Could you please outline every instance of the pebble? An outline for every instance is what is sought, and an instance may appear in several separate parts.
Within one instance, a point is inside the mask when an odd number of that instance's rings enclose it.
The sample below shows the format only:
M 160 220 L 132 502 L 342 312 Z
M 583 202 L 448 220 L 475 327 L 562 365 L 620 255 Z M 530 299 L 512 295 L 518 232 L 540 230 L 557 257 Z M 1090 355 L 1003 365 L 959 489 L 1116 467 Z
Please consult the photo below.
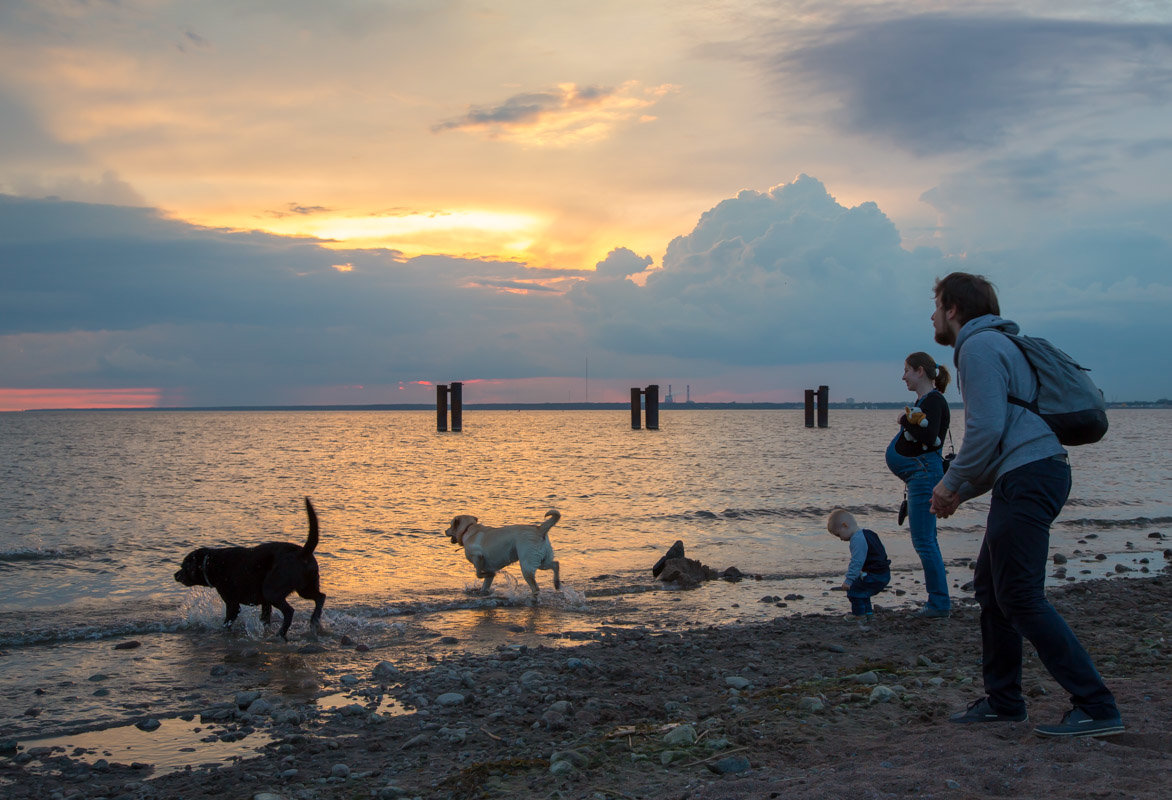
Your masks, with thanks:
M 567 762 L 578 769 L 585 768 L 588 764 L 588 758 L 583 754 L 575 750 L 567 750 L 563 751 L 556 751 L 550 757 L 551 765 L 561 762 Z
M 823 710 L 825 706 L 821 699 L 814 697 L 803 697 L 798 702 L 798 708 L 805 711 L 816 712 Z
M 333 764 L 331 768 L 331 777 L 344 779 L 348 779 L 350 777 L 351 771 L 350 767 L 343 763 Z
M 664 737 L 664 742 L 670 745 L 690 745 L 695 743 L 697 739 L 697 734 L 695 728 L 690 725 L 680 725 L 668 732 Z
M 152 732 L 161 727 L 161 722 L 157 719 L 149 718 L 147 719 L 141 720 L 135 723 L 136 727 L 146 732 Z
M 879 679 L 877 674 L 873 671 L 868 671 L 854 676 L 854 680 L 858 683 L 865 684 L 878 684 Z
M 549 769 L 550 773 L 557 776 L 566 776 L 576 771 L 575 765 L 567 761 L 558 761 L 556 762 L 552 762 Z
M 450 707 L 459 705 L 465 703 L 465 695 L 454 692 L 450 692 L 439 695 L 434 702 L 441 707 Z
M 750 771 L 751 765 L 747 757 L 738 755 L 736 756 L 729 756 L 708 765 L 709 769 L 718 774 L 734 774 Z
M 877 685 L 872 691 L 869 697 L 869 702 L 873 703 L 884 702 L 888 702 L 896 698 L 897 694 L 892 689 L 882 685 Z
M 743 690 L 749 687 L 752 683 L 747 679 L 740 676 L 727 676 L 725 679 L 725 683 L 730 687 L 739 690 Z
M 113 649 L 118 650 L 128 650 L 135 649 L 141 646 L 141 642 L 136 640 L 131 640 L 122 642 L 115 644 Z
M 399 670 L 391 663 L 387 661 L 382 661 L 374 667 L 372 675 L 375 679 L 381 681 L 385 681 L 399 676 Z
M 534 670 L 530 670 L 523 673 L 520 678 L 521 685 L 530 689 L 537 687 L 545 680 L 545 676 L 542 672 Z
M 961 783 L 951 779 L 945 780 L 945 786 L 950 789 L 961 789 Z
M 235 696 L 235 703 L 239 708 L 244 709 L 248 708 L 253 702 L 260 698 L 261 692 L 253 690 L 237 692 Z
M 262 697 L 255 700 L 247 706 L 247 713 L 260 716 L 271 714 L 274 706 Z

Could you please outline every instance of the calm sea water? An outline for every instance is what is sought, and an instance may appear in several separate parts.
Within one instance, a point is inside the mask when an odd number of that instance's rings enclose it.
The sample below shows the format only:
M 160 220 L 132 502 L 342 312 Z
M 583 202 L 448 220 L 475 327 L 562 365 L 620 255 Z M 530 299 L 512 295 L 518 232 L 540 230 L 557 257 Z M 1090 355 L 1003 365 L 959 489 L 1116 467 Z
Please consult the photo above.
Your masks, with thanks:
M 895 411 L 834 411 L 828 429 L 806 429 L 801 411 L 663 410 L 660 431 L 632 431 L 626 411 L 470 411 L 462 433 L 436 433 L 432 412 L 88 412 L 0 414 L 0 740 L 121 724 L 148 712 L 163 717 L 206 704 L 208 673 L 240 653 L 268 660 L 270 681 L 296 686 L 329 685 L 329 674 L 387 659 L 405 665 L 449 651 L 489 649 L 508 643 L 553 643 L 558 634 L 627 625 L 682 627 L 764 619 L 783 614 L 846 610 L 842 594 L 830 592 L 847 564 L 844 545 L 824 532 L 824 519 L 833 506 L 846 506 L 885 539 L 897 574 L 887 607 L 921 603 L 919 564 L 895 518 L 903 487 L 884 467 L 883 452 L 895 429 Z M 1055 530 L 1051 549 L 1072 555 L 1071 576 L 1113 575 L 1116 563 L 1137 572 L 1163 568 L 1162 542 L 1148 536 L 1172 523 L 1172 411 L 1111 411 L 1111 431 L 1104 443 L 1072 450 L 1075 490 Z M 305 540 L 304 494 L 312 497 L 320 518 L 326 655 L 301 656 L 311 604 L 292 596 L 296 613 L 288 644 L 266 637 L 253 609 L 245 609 L 233 633 L 220 631 L 223 607 L 212 590 L 183 588 L 171 577 L 185 553 L 195 547 Z M 492 598 L 475 597 L 473 568 L 442 533 L 453 515 L 471 512 L 487 524 L 539 521 L 550 507 L 564 515 L 550 535 L 562 567 L 563 593 L 553 593 L 551 573 L 537 573 L 544 594 L 534 607 L 514 565 L 497 579 Z M 760 578 L 676 592 L 651 580 L 650 567 L 677 538 L 690 556 L 718 569 L 733 565 Z M 987 506 L 978 500 L 941 525 L 942 546 L 955 586 L 968 581 Z M 129 638 L 142 643 L 134 650 L 114 649 Z M 372 652 L 356 653 L 348 643 L 363 642 Z

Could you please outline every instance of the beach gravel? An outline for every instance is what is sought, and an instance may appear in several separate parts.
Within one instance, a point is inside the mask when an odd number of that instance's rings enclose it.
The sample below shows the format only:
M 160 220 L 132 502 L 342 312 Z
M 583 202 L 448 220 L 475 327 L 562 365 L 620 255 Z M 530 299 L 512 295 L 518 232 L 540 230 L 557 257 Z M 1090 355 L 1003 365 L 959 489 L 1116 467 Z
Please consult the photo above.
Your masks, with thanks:
M 203 799 L 273 797 L 331 800 L 365 797 L 481 798 L 486 797 L 712 799 L 753 798 L 1062 797 L 1071 800 L 1163 797 L 1172 768 L 1172 614 L 1172 577 L 1161 575 L 1069 583 L 1049 592 L 1117 696 L 1128 729 L 1105 739 L 1044 739 L 1033 734 L 1033 725 L 1060 719 L 1069 702 L 1027 644 L 1023 676 L 1031 722 L 956 726 L 947 717 L 980 696 L 979 610 L 962 595 L 948 621 L 917 620 L 912 611 L 882 611 L 867 630 L 841 623 L 840 615 L 801 615 L 753 625 L 701 628 L 680 632 L 612 627 L 605 636 L 586 640 L 566 632 L 558 646 L 503 646 L 494 654 L 441 657 L 417 668 L 383 666 L 376 647 L 354 675 L 367 676 L 348 688 L 356 713 L 287 709 L 288 701 L 252 717 L 259 751 L 256 758 L 207 767 L 195 756 L 192 768 L 155 777 L 149 764 L 87 763 L 64 752 L 32 752 L 0 745 L 0 793 L 11 800 L 116 797 Z M 207 708 L 200 717 L 209 734 L 227 735 L 260 697 L 226 695 L 234 701 Z M 379 711 L 392 699 L 397 713 Z

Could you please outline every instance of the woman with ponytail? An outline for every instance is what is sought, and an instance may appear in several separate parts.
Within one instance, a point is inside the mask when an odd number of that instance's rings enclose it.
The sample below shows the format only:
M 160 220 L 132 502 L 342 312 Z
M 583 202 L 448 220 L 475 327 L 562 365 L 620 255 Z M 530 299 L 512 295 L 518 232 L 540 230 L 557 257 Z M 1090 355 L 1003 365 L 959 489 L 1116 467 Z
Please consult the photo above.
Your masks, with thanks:
M 927 618 L 947 618 L 951 612 L 946 570 L 937 540 L 936 518 L 930 511 L 932 491 L 943 475 L 942 447 L 948 436 L 950 412 L 943 394 L 951 379 L 948 370 L 927 353 L 917 352 L 908 356 L 904 364 L 903 380 L 908 390 L 914 393 L 917 399 L 898 420 L 900 429 L 886 450 L 886 461 L 890 470 L 907 485 L 907 513 L 912 544 L 923 565 L 928 600 L 918 615 Z

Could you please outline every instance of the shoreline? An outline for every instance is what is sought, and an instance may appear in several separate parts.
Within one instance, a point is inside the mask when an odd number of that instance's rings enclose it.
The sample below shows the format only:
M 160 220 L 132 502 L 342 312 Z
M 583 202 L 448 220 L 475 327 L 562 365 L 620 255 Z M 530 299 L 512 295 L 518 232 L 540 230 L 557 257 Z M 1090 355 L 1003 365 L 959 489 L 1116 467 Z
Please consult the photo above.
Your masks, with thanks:
M 212 798 L 270 793 L 281 798 L 404 797 L 481 797 L 502 793 L 569 798 L 686 797 L 703 800 L 738 797 L 1044 796 L 1060 785 L 1062 797 L 1155 797 L 1172 764 L 1172 677 L 1169 672 L 1172 584 L 1166 570 L 1154 576 L 1077 581 L 1047 591 L 1081 639 L 1119 700 L 1128 731 L 1110 739 L 1054 741 L 1033 736 L 1031 724 L 1058 720 L 1068 701 L 1028 650 L 1024 680 L 1032 723 L 973 726 L 950 725 L 946 717 L 980 695 L 978 610 L 970 598 L 961 599 L 952 620 L 917 621 L 910 610 L 884 611 L 867 631 L 835 614 L 811 613 L 746 624 L 661 632 L 644 627 L 603 629 L 599 636 L 566 646 L 500 644 L 494 653 L 428 656 L 424 667 L 400 671 L 372 651 L 341 675 L 347 691 L 322 702 L 312 683 L 265 687 L 254 696 L 237 694 L 183 719 L 216 742 L 266 744 L 255 758 L 155 775 L 163 770 L 90 753 L 20 749 L 0 753 L 0 786 L 13 800 L 110 796 Z

